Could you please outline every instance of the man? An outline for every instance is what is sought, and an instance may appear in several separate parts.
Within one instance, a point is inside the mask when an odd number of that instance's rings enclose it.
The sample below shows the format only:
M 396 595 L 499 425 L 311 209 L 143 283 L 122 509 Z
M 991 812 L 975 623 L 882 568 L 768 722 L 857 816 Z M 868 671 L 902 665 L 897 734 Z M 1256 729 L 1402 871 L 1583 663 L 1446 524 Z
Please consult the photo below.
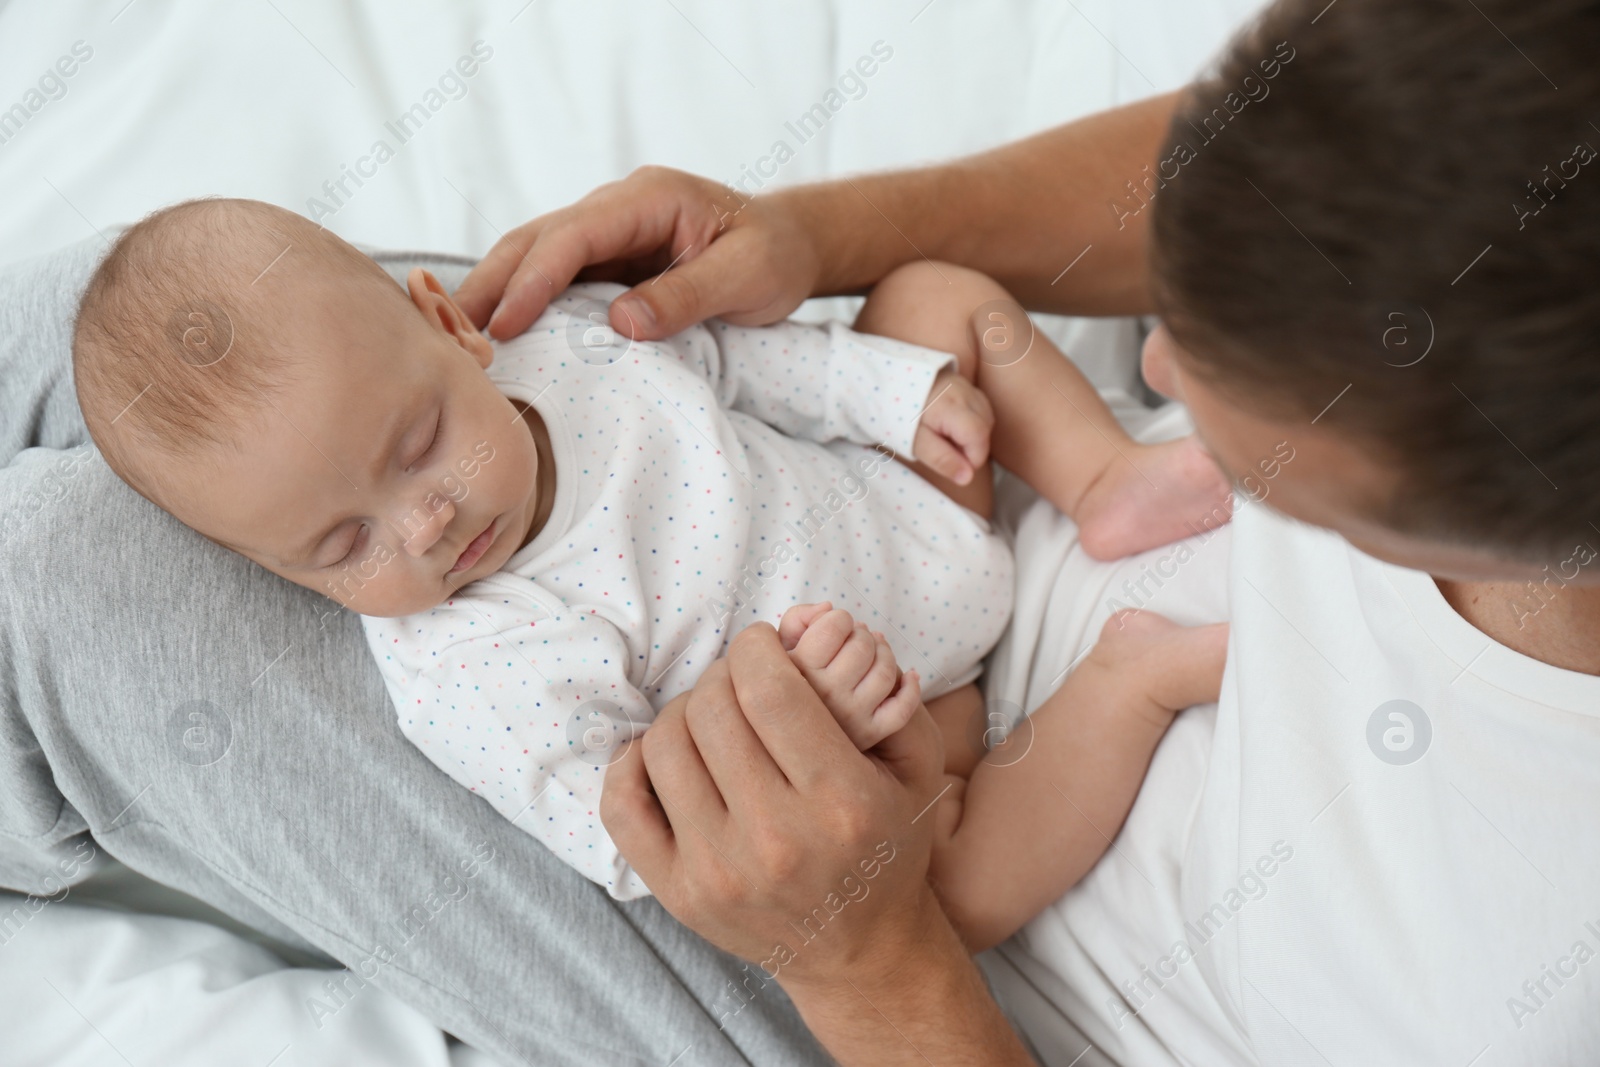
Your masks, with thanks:
M 1214 456 L 1235 479 L 1272 478 L 1271 509 L 1245 508 L 1232 538 L 1233 643 L 1221 707 L 1199 747 L 1190 729 L 1159 754 L 1122 844 L 1149 887 L 1098 870 L 1023 937 L 1053 958 L 1027 975 L 1069 1022 L 1122 1062 L 1572 1062 L 1599 1054 L 1600 855 L 1590 826 L 1600 794 L 1600 475 L 1597 262 L 1600 185 L 1586 170 L 1600 143 L 1600 7 L 1571 0 L 1461 6 L 1424 0 L 1344 0 L 1337 5 L 1279 3 L 1234 44 L 1215 74 L 1180 96 L 1148 101 L 944 167 L 799 188 L 748 203 L 690 176 L 648 169 L 507 236 L 461 289 L 462 305 L 497 336 L 514 335 L 575 275 L 652 280 L 613 305 L 613 325 L 638 337 L 661 337 L 707 315 L 766 323 L 811 294 L 854 291 L 918 255 L 983 269 L 1035 308 L 1078 313 L 1161 313 L 1144 358 L 1151 385 L 1186 402 Z M 924 721 L 868 757 L 851 751 L 765 627 L 753 627 L 609 774 L 604 818 L 623 851 L 675 916 L 777 979 L 830 1052 L 845 1063 L 1028 1062 L 923 882 L 938 750 Z M 898 856 L 820 938 L 797 943 L 793 926 L 884 840 Z
M 1113 856 L 1021 938 L 1007 994 L 1032 983 L 1059 1016 L 1124 1062 L 1421 1062 L 1581 1062 L 1595 1047 L 1592 835 L 1595 632 L 1587 555 L 1518 564 L 1539 531 L 1562 537 L 1593 495 L 1593 367 L 1552 343 L 1592 341 L 1594 253 L 1587 124 L 1596 118 L 1591 8 L 1572 3 L 1452 5 L 1344 0 L 1279 10 L 1245 81 L 1197 89 L 1183 159 L 1166 137 L 1175 99 L 1126 107 L 953 166 L 793 191 L 745 204 L 683 176 L 651 170 L 512 235 L 463 292 L 485 319 L 510 279 L 493 332 L 514 333 L 586 262 L 633 281 L 684 259 L 618 309 L 619 326 L 658 336 L 711 313 L 764 322 L 812 293 L 858 289 L 920 251 L 983 268 L 1037 308 L 1113 315 L 1150 311 L 1149 222 L 1197 214 L 1224 228 L 1161 271 L 1182 354 L 1156 335 L 1154 384 L 1184 394 L 1215 451 L 1248 488 L 1289 423 L 1296 456 L 1271 479 L 1270 504 L 1340 528 L 1375 553 L 1425 552 L 1395 568 L 1246 508 L 1232 553 L 1235 637 L 1229 692 L 1216 715 L 1179 718 Z M 0 882 L 36 890 L 85 840 L 280 937 L 342 958 L 341 998 L 371 983 L 399 993 L 453 1032 L 513 1063 L 824 1062 L 753 967 L 741 971 L 645 903 L 615 908 L 400 742 L 353 618 L 325 618 L 315 598 L 213 552 L 68 449 L 84 440 L 64 366 L 70 298 L 40 304 L 37 270 L 0 300 L 17 324 L 0 334 L 4 456 L 35 445 L 4 469 L 0 649 Z M 925 724 L 870 760 L 847 752 L 759 629 L 635 747 L 663 804 L 653 808 L 638 762 L 615 767 L 607 818 L 664 903 L 714 941 L 776 971 L 813 1029 L 843 1063 L 1026 1062 L 920 877 L 933 749 Z M 1219 296 L 1237 301 L 1225 326 L 1267 324 L 1283 363 L 1352 370 L 1315 409 L 1208 386 L 1205 316 Z M 1463 460 L 1404 441 L 1449 500 L 1404 496 L 1383 479 L 1405 465 L 1368 456 L 1383 411 L 1404 430 L 1464 434 Z M 774 944 L 885 840 L 895 849 L 863 897 L 785 963 Z M 1491 550 L 1465 560 L 1434 537 L 1379 543 L 1412 523 L 1360 493 L 1382 489 Z M 1325 300 L 1347 289 L 1383 311 L 1354 350 L 1334 329 L 1359 329 Z M 62 291 L 87 279 L 92 255 L 51 266 Z M 1410 345 L 1427 339 L 1427 312 L 1440 335 L 1420 364 Z M 1051 1025 L 1035 1020 L 1028 1035 L 1047 1057 Z M 217 601 L 249 605 L 248 620 L 217 612 Z

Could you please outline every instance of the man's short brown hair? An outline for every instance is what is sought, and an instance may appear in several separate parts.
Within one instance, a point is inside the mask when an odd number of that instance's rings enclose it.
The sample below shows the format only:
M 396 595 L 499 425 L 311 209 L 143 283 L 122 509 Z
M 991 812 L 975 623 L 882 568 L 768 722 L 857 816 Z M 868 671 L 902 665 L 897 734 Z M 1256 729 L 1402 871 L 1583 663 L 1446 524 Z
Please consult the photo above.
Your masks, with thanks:
M 1154 197 L 1153 252 L 1157 304 L 1199 373 L 1264 415 L 1311 419 L 1339 397 L 1319 424 L 1344 429 L 1400 473 L 1401 488 L 1381 520 L 1408 533 L 1487 547 L 1536 562 L 1597 536 L 1600 506 L 1600 167 L 1594 164 L 1600 131 L 1600 4 L 1575 0 L 1281 0 L 1235 40 L 1215 70 L 1184 95 L 1163 158 L 1185 143 L 1193 155 Z M 1268 95 L 1240 105 L 1241 86 L 1286 47 L 1294 58 L 1277 70 Z

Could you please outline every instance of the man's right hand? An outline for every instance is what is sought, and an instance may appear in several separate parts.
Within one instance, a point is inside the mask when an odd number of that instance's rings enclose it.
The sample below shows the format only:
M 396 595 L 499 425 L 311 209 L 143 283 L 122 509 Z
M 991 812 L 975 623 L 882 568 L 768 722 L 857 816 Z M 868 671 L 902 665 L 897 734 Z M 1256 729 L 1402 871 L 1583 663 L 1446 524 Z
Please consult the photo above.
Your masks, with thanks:
M 936 728 L 925 711 L 867 755 L 855 750 L 769 626 L 757 623 L 733 638 L 726 658 L 708 665 L 694 689 L 666 704 L 640 742 L 606 770 L 601 817 L 618 847 L 669 912 L 713 943 L 758 965 L 785 988 L 814 1034 L 841 1064 L 920 1067 L 930 1061 L 922 1049 L 937 1049 L 943 1062 L 1016 1067 L 1032 1063 L 992 998 L 926 882 L 934 820 L 921 818 L 940 794 L 942 753 Z
M 601 186 L 577 202 L 534 219 L 503 236 L 464 281 L 454 297 L 474 323 L 502 341 L 522 333 L 569 284 L 582 280 L 613 280 L 635 286 L 611 305 L 611 324 L 618 331 L 639 341 L 667 337 L 714 315 L 740 325 L 763 325 L 782 319 L 812 293 L 819 275 L 820 257 L 797 200 L 776 196 L 751 199 L 713 181 L 668 168 L 646 165 L 624 179 Z
M 937 730 L 925 711 L 868 755 L 856 750 L 770 626 L 756 623 L 733 638 L 726 658 L 709 664 L 692 690 L 666 705 L 638 744 L 607 769 L 600 815 L 617 846 L 668 911 L 721 948 L 763 965 L 785 985 L 809 977 L 831 982 L 872 969 L 866 966 L 921 942 L 927 924 L 942 921 L 925 880 L 931 844 L 931 821 L 917 819 L 941 789 L 943 757 Z M 816 913 L 827 924 L 829 936 L 813 942 L 818 930 L 803 926 Z M 816 910 L 847 895 L 852 902 L 846 913 Z

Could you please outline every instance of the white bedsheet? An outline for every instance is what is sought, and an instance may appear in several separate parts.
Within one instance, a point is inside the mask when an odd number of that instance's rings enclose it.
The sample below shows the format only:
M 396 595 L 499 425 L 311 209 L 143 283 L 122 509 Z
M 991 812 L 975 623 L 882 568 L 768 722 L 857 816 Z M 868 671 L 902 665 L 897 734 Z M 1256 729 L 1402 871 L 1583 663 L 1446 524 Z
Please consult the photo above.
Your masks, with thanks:
M 328 222 L 343 237 L 383 245 L 480 254 L 501 231 L 649 161 L 733 180 L 785 138 L 796 153 L 772 180 L 784 183 L 965 153 L 1182 83 L 1258 0 L 896 0 L 880 3 L 739 4 L 730 0 L 481 0 L 448 4 L 264 0 L 224 5 L 185 0 L 108 0 L 104 4 L 13 0 L 0 13 L 0 110 L 24 99 L 46 70 L 81 40 L 94 55 L 0 147 L 0 262 L 45 251 L 183 197 L 217 193 L 260 198 L 299 210 L 385 136 L 396 151 Z M 492 52 L 459 100 L 447 100 L 404 145 L 385 130 L 481 39 Z M 803 144 L 784 127 L 821 100 L 843 71 L 881 40 L 894 54 L 814 137 Z
M 325 1064 L 395 1067 L 494 1067 L 488 1057 L 448 1039 L 424 1018 L 371 985 L 338 995 L 324 986 L 344 972 L 288 967 L 274 953 L 206 922 L 152 915 L 135 915 L 72 903 L 70 895 L 34 910 L 23 897 L 0 892 L 0 915 L 7 923 L 0 935 L 0 1064 L 60 1067 L 99 1067 L 110 1063 L 281 1066 Z
M 223 5 L 192 0 L 10 0 L 0 10 L 0 263 L 39 254 L 191 195 L 255 196 L 307 213 L 319 209 L 337 234 L 376 245 L 481 254 L 502 231 L 651 161 L 761 187 L 962 154 L 1183 83 L 1259 0 L 954 0 L 748 5 L 728 0 L 477 0 L 451 3 L 258 0 Z M 327 973 L 292 967 L 235 934 L 198 922 L 85 908 L 69 900 L 51 905 L 0 946 L 0 1060 L 60 1064 L 119 1062 L 118 1048 L 140 1063 L 265 1063 L 287 1042 L 295 1050 L 278 1063 L 463 1064 L 476 1054 L 454 1051 L 414 1012 L 373 989 L 319 1030 L 304 1007 Z M 875 48 L 893 51 L 869 79 L 842 85 L 844 104 L 803 141 L 789 128 Z M 403 138 L 388 125 L 420 103 L 427 117 Z M 472 76 L 440 82 L 463 56 L 478 61 Z M 794 153 L 775 173 L 769 158 L 779 140 Z

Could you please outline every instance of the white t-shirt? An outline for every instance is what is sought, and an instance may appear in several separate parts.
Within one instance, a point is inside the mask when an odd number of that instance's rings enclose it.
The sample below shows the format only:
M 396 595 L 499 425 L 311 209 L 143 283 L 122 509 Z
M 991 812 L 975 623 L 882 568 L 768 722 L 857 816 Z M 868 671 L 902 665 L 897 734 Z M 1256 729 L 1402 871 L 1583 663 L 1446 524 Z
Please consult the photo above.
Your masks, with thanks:
M 794 603 L 829 600 L 885 635 L 903 668 L 916 668 L 935 694 L 971 681 L 1008 621 L 1014 576 L 1009 548 L 990 525 L 871 444 L 881 442 L 906 455 L 936 373 L 955 361 L 947 354 L 831 324 L 740 327 L 713 320 L 656 343 L 629 343 L 605 326 L 608 303 L 624 287 L 591 283 L 570 288 L 523 336 L 497 346 L 488 374 L 503 394 L 532 403 L 549 429 L 557 491 L 547 524 L 498 571 L 472 583 L 434 609 L 395 619 L 363 617 L 364 630 L 406 736 L 436 764 L 619 899 L 649 893 L 606 835 L 597 813 L 604 770 L 665 703 L 692 686 L 706 666 L 723 655 L 728 637 L 758 620 L 775 624 Z
M 1162 743 L 1128 824 L 1091 875 L 985 961 L 1002 999 L 1048 1064 L 1183 1064 L 1492 1065 L 1600 1063 L 1600 678 L 1548 666 L 1493 642 L 1452 610 L 1428 575 L 1379 562 L 1330 534 L 1249 504 L 1231 526 L 1177 561 L 1182 545 L 1105 566 L 1084 559 L 1068 522 L 1039 505 L 1017 520 L 1018 622 L 997 652 L 990 693 L 1035 706 L 1111 610 L 1136 598 L 1187 623 L 1232 615 L 1232 639 L 1220 706 L 1187 711 Z

